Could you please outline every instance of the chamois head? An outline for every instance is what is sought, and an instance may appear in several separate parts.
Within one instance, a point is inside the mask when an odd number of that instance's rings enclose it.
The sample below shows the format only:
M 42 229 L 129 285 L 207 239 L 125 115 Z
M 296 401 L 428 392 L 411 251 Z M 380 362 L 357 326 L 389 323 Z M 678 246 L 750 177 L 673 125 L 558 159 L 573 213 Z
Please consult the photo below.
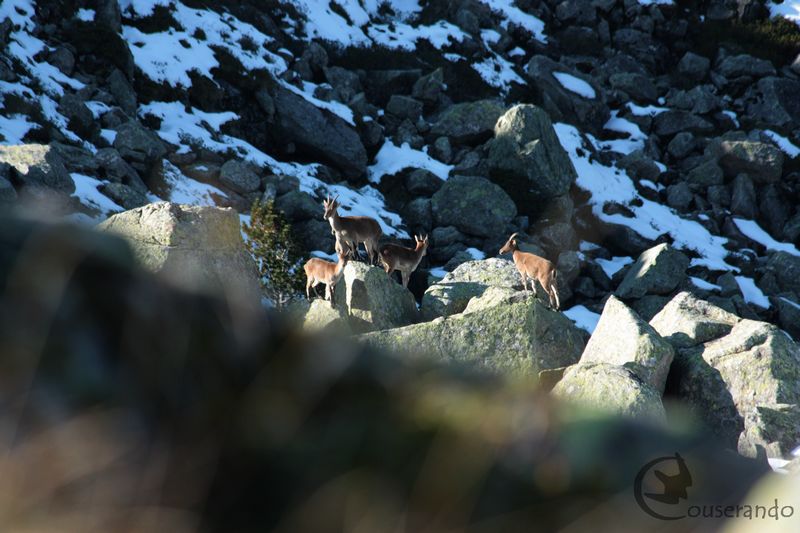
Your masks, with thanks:
M 428 241 L 428 237 L 426 234 L 424 237 L 420 235 L 421 236 L 414 235 L 416 245 L 415 250 L 418 251 L 422 250 L 422 256 L 426 256 L 428 245 L 429 245 Z
M 328 219 L 333 216 L 340 205 L 338 201 L 337 202 L 338 196 L 331 198 L 328 195 L 323 202 L 324 212 L 323 218 Z
M 498 252 L 500 254 L 510 253 L 518 249 L 518 245 L 517 240 L 518 233 L 513 233 L 508 240 Z

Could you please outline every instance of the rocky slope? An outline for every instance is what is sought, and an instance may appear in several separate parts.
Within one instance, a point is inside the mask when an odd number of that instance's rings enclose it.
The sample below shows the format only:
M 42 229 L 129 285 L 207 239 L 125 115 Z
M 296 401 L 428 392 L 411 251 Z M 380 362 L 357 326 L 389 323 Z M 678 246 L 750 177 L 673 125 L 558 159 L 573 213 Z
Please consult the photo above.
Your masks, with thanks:
M 659 400 L 661 390 L 695 398 L 693 386 L 663 381 L 669 358 L 698 362 L 698 344 L 713 353 L 749 353 L 756 337 L 791 363 L 798 355 L 779 335 L 800 336 L 800 106 L 800 31 L 793 21 L 769 16 L 790 15 L 791 2 L 709 0 L 702 2 L 610 0 L 466 0 L 449 3 L 399 0 L 380 3 L 293 1 L 207 3 L 175 0 L 97 0 L 86 2 L 6 0 L 0 6 L 0 198 L 4 208 L 91 224 L 157 201 L 232 208 L 245 218 L 253 200 L 274 197 L 307 253 L 330 254 L 334 245 L 319 204 L 327 194 L 338 195 L 346 213 L 378 218 L 388 240 L 403 240 L 413 232 L 431 234 L 431 251 L 410 285 L 420 305 L 365 272 L 350 275 L 375 287 L 374 302 L 394 302 L 378 313 L 365 292 L 341 291 L 350 319 L 313 308 L 323 321 L 342 322 L 382 345 L 400 337 L 466 339 L 480 309 L 503 323 L 525 321 L 531 331 L 557 320 L 538 304 L 511 301 L 514 286 L 486 281 L 509 265 L 487 263 L 470 272 L 470 261 L 493 257 L 510 232 L 521 232 L 528 247 L 557 264 L 565 314 L 590 333 L 614 305 L 636 335 L 611 361 L 581 360 L 586 365 L 562 370 L 595 351 L 569 323 L 569 348 L 548 361 L 486 362 L 536 372 L 561 368 L 566 384 L 601 375 Z M 773 428 L 794 416 L 795 397 L 779 388 L 742 405 L 732 392 L 733 422 L 721 423 L 732 445 L 767 447 L 772 455 L 785 455 L 793 437 Z M 683 346 L 653 336 L 667 336 L 651 322 L 685 291 L 746 323 Z M 541 339 L 498 330 L 499 346 L 473 345 L 475 358 Z M 657 412 L 655 408 L 632 403 L 634 412 Z M 687 376 L 705 376 L 688 362 Z M 635 370 L 620 373 L 620 360 Z

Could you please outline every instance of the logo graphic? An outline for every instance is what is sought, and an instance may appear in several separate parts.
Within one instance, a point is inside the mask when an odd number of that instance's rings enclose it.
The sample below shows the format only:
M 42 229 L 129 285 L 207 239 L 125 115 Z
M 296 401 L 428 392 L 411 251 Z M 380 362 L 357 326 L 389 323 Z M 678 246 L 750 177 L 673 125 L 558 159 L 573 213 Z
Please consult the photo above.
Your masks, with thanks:
M 634 487 L 634 495 L 637 503 L 643 511 L 655 518 L 662 520 L 676 520 L 684 518 L 686 514 L 677 515 L 671 514 L 663 514 L 669 511 L 669 507 L 678 505 L 680 501 L 688 499 L 687 489 L 692 486 L 692 477 L 684 460 L 677 451 L 674 456 L 666 456 L 655 459 L 644 465 L 635 478 Z M 677 473 L 664 473 L 673 472 L 677 469 Z

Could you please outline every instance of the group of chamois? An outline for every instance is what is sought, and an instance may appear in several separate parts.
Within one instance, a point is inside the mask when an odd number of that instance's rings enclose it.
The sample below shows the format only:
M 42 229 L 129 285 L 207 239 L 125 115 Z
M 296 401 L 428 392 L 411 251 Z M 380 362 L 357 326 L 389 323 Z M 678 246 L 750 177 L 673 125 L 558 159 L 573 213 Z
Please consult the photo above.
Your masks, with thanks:
M 311 258 L 304 265 L 307 298 L 311 300 L 311 288 L 317 296 L 316 288 L 321 282 L 326 285 L 325 297 L 333 307 L 335 286 L 343 274 L 344 268 L 349 260 L 359 256 L 358 244 L 363 243 L 370 264 L 381 264 L 389 277 L 396 270 L 401 273 L 403 287 L 407 287 L 410 277 L 426 254 L 429 245 L 428 236 L 414 236 L 416 244 L 414 249 L 395 244 L 386 244 L 379 248 L 382 231 L 380 224 L 374 218 L 363 216 L 339 216 L 338 211 L 339 206 L 338 196 L 332 198 L 328 196 L 323 202 L 324 213 L 322 217 L 330 223 L 332 233 L 335 237 L 335 248 L 338 258 L 336 263 L 318 258 Z M 551 306 L 558 310 L 560 306 L 556 283 L 557 272 L 554 264 L 546 259 L 531 253 L 520 251 L 517 240 L 518 234 L 514 232 L 500 250 L 499 254 L 512 253 L 514 263 L 521 277 L 523 288 L 528 291 L 527 283 L 530 279 L 531 290 L 535 291 L 534 280 L 538 281 L 547 293 Z

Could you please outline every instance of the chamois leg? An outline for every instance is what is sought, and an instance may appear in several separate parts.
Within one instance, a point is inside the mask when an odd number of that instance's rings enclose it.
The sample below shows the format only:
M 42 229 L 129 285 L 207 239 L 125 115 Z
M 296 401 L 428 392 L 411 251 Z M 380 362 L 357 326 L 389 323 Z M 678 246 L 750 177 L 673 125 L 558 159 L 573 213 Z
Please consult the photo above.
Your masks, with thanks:
M 520 273 L 520 275 L 523 287 L 523 290 L 527 292 L 528 291 L 526 282 L 527 280 L 526 276 L 524 273 Z
M 402 283 L 403 288 L 407 288 L 410 277 L 410 272 L 406 271 L 401 271 Z
M 317 286 L 318 286 L 320 282 L 316 280 L 315 279 L 311 286 L 314 293 L 317 298 L 321 297 L 320 296 L 317 290 Z
M 311 300 L 310 291 L 312 281 L 311 278 L 307 278 L 306 287 L 306 292 L 307 298 L 309 301 Z
M 551 285 L 552 296 L 553 298 L 555 303 L 554 307 L 555 311 L 560 309 L 560 302 L 558 294 L 557 286 L 555 281 L 554 279 Z

